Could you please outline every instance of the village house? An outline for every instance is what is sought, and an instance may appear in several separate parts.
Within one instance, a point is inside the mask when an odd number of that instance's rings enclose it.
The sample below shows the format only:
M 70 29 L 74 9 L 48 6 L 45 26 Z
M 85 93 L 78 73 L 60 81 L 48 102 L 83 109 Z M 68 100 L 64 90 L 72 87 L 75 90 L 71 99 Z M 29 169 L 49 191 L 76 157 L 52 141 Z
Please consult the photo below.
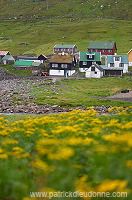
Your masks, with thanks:
M 117 53 L 117 51 L 116 42 L 114 41 L 92 41 L 90 42 L 89 43 L 88 48 L 88 52 L 101 52 L 101 55 L 104 56 L 109 55 L 113 55 Z
M 103 72 L 104 72 L 103 68 L 96 63 L 97 64 L 93 64 L 87 69 L 86 69 L 85 73 L 86 71 L 85 76 L 87 78 L 101 78 L 103 76 Z
M 81 72 L 85 72 L 92 64 L 96 64 L 100 65 L 101 63 L 101 53 L 99 52 L 79 52 L 79 71 Z
M 15 62 L 15 58 L 11 55 L 6 55 L 2 58 L 3 64 L 8 65 L 9 64 L 13 64 Z
M 129 66 L 132 66 L 132 49 L 126 54 L 128 54 L 128 58 Z
M 123 73 L 127 73 L 128 71 L 128 56 L 124 55 L 110 55 L 106 57 L 106 64 L 105 64 L 108 69 L 112 69 L 111 70 L 116 68 L 118 71 L 122 68 L 123 68 Z
M 63 53 L 61 54 L 54 54 L 51 58 L 50 62 L 50 66 L 49 75 L 63 76 L 65 77 L 73 75 L 74 72 L 75 74 L 75 67 L 76 63 L 74 55 L 68 55 Z
M 53 53 L 55 54 L 59 54 L 64 52 L 66 54 L 72 54 L 77 53 L 78 49 L 76 45 L 69 45 L 65 44 L 61 43 L 63 44 L 58 44 L 54 46 Z
M 96 63 L 92 63 L 92 65 L 84 71 L 87 73 L 85 73 L 85 77 L 90 78 L 101 78 L 103 76 L 121 76 L 124 74 L 122 73 L 127 73 L 128 71 L 128 56 L 122 55 L 109 55 L 106 57 L 106 61 L 105 65 L 100 65 Z
M 10 52 L 8 51 L 0 51 L 0 63 L 2 63 L 2 58 L 6 55 L 10 55 Z

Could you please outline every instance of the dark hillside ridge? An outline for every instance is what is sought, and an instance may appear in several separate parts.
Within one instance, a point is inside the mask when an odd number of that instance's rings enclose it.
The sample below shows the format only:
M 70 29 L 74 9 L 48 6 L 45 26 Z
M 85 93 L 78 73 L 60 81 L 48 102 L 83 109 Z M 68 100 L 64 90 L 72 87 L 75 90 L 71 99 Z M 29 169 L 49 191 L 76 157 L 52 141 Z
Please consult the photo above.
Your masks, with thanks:
M 15 18 L 13 19 L 24 18 L 42 18 L 49 17 L 47 18 L 53 17 L 72 16 L 103 17 L 107 18 L 126 19 L 131 19 L 132 17 L 131 12 L 132 14 L 131 6 L 132 8 L 132 1 L 128 0 L 53 0 L 7 0 L 5 1 L 1 0 L 0 3 L 0 19 L 10 19 Z

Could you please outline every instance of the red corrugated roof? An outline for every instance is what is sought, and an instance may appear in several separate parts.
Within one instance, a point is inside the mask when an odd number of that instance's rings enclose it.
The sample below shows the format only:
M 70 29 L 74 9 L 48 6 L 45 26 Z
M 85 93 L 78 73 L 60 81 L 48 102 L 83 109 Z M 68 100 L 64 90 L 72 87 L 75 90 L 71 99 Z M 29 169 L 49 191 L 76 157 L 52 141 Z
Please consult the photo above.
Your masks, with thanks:
M 5 55 L 10 51 L 0 51 L 0 55 Z

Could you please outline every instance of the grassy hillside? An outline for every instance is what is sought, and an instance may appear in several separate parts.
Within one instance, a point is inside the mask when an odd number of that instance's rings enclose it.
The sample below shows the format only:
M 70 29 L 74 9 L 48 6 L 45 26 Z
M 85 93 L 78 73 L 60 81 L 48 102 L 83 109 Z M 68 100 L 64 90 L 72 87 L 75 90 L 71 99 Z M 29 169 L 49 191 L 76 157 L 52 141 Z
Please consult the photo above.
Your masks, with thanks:
M 87 51 L 88 42 L 94 40 L 113 40 L 117 42 L 118 53 L 122 54 L 126 54 L 130 49 L 132 45 L 131 34 L 131 20 L 130 9 L 131 1 L 99 0 L 84 1 L 76 0 L 65 0 L 61 1 L 53 0 L 55 1 L 50 0 L 39 2 L 32 2 L 29 0 L 15 0 L 17 1 L 9 0 L 4 1 L 0 1 L 0 49 L 3 50 L 9 50 L 12 54 L 16 55 L 24 53 L 35 53 L 38 55 L 42 53 L 48 54 L 53 52 L 53 46 L 57 43 L 61 43 L 76 44 L 80 51 Z

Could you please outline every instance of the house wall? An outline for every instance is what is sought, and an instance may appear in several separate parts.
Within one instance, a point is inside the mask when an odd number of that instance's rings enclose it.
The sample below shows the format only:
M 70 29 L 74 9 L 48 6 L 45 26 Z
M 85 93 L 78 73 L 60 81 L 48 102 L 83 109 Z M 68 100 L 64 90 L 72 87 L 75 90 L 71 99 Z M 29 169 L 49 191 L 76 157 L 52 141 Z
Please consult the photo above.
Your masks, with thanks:
M 105 75 L 110 76 L 112 75 L 113 76 L 122 76 L 123 72 L 122 70 L 105 70 L 104 75 L 107 76 Z
M 101 78 L 103 75 L 103 71 L 101 71 L 97 68 L 95 68 L 95 71 L 91 71 L 91 67 L 88 69 L 87 70 L 85 74 L 85 77 L 88 78 Z
M 87 61 L 87 64 L 85 65 L 83 65 L 83 61 L 80 61 L 79 64 L 79 70 L 80 72 L 84 72 L 91 66 L 93 62 L 95 63 L 95 62 L 99 65 L 101 65 L 101 61 L 91 61 Z
M 52 76 L 62 76 L 66 77 L 70 76 L 75 73 L 75 70 L 56 70 L 50 69 L 49 71 L 49 75 Z
M 117 51 L 116 52 L 116 48 L 114 45 L 113 49 L 88 49 L 88 52 L 101 52 L 101 55 L 114 55 Z
M 128 64 L 124 64 L 123 73 L 127 73 L 128 71 Z
M 132 49 L 128 54 L 129 67 L 130 66 L 132 66 Z
M 74 48 L 54 48 L 54 53 L 57 54 L 64 52 L 64 53 L 71 54 L 77 53 L 77 48 L 75 45 Z
M 123 73 L 127 73 L 128 71 L 128 64 L 127 63 L 123 63 L 124 65 L 123 69 Z M 120 68 L 119 64 L 121 63 L 119 62 L 115 62 L 114 65 L 114 67 L 119 68 Z M 107 66 L 111 68 L 113 67 L 110 67 L 110 64 L 109 62 Z
M 61 70 L 63 70 L 62 65 L 62 64 L 66 64 L 68 66 L 65 66 L 66 71 L 67 70 L 71 70 L 75 69 L 75 67 L 74 62 L 72 63 L 50 63 L 50 69 Z M 56 68 L 55 66 L 54 68 L 54 64 L 57 64 Z

